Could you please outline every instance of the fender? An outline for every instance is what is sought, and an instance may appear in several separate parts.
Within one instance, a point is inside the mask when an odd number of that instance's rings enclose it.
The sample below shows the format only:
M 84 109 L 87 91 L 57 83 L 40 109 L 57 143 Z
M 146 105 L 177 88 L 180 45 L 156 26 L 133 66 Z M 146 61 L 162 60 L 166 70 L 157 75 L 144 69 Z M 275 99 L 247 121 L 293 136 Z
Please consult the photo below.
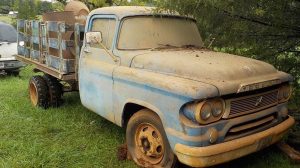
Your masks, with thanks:
M 129 98 L 131 99 L 127 99 L 126 101 L 127 102 L 123 104 L 122 117 L 122 125 L 124 124 L 123 121 L 124 123 L 123 119 L 125 114 L 124 109 L 126 105 L 130 103 L 145 107 L 146 108 L 152 111 L 157 114 L 160 118 L 163 124 L 164 122 L 164 116 L 163 114 L 158 108 L 151 104 L 147 102 L 141 100 L 133 99 Z
M 123 82 L 128 82 L 135 83 L 153 88 L 161 90 L 181 96 L 188 97 L 194 99 L 205 99 L 214 97 L 219 96 L 219 91 L 215 86 L 197 81 L 192 80 L 179 77 L 172 76 L 153 72 L 145 70 L 126 67 L 121 66 L 116 68 L 113 74 L 114 80 L 119 80 Z

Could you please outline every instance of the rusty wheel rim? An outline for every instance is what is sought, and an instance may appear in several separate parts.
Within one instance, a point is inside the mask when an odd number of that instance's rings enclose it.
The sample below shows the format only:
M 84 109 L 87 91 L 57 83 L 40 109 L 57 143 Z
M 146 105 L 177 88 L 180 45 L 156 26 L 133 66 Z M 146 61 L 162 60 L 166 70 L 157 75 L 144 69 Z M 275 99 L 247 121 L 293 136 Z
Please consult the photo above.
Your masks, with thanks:
M 164 147 L 162 135 L 160 133 L 157 128 L 150 124 L 146 123 L 143 123 L 139 125 L 135 135 L 135 143 L 137 147 L 136 149 L 138 156 L 140 156 L 142 160 L 153 164 L 158 164 L 162 159 L 164 155 Z
M 34 84 L 32 83 L 30 83 L 29 90 L 30 95 L 30 99 L 33 105 L 36 106 L 37 106 L 38 100 L 37 90 Z

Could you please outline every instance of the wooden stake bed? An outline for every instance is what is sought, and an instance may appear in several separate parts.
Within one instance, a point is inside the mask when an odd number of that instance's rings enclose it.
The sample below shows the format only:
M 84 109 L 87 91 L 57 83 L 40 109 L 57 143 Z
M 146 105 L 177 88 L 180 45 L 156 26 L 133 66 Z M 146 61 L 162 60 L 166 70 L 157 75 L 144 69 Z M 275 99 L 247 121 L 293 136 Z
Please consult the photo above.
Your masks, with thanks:
M 35 20 L 18 20 L 17 24 L 18 36 L 18 54 L 15 58 L 28 64 L 32 64 L 36 66 L 35 68 L 60 80 L 65 81 L 73 81 L 77 82 L 78 65 L 78 61 L 82 44 L 83 37 L 84 31 L 84 26 L 77 23 L 72 24 L 59 21 L 47 21 L 43 22 Z
M 16 59 L 20 61 L 28 64 L 32 64 L 36 66 L 35 68 L 54 77 L 60 80 L 66 81 L 75 80 L 76 80 L 76 75 L 75 73 L 65 74 L 60 73 L 57 69 L 49 67 L 45 64 L 42 64 L 38 62 L 24 57 L 20 55 L 15 55 Z

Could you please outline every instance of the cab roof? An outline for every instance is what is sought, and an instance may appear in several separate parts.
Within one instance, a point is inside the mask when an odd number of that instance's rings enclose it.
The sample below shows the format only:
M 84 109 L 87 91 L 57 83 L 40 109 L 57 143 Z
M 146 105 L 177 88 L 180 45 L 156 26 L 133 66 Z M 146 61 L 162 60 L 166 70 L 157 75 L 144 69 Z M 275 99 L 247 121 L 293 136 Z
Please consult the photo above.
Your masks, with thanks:
M 111 7 L 106 7 L 100 8 L 93 10 L 90 14 L 90 16 L 97 14 L 106 15 L 115 15 L 119 18 L 117 19 L 121 19 L 125 17 L 134 16 L 153 15 L 158 15 L 173 16 L 187 18 L 192 18 L 190 17 L 181 16 L 177 13 L 172 13 L 164 11 L 162 12 L 158 12 L 154 9 L 158 9 L 154 7 L 136 6 L 113 6 Z

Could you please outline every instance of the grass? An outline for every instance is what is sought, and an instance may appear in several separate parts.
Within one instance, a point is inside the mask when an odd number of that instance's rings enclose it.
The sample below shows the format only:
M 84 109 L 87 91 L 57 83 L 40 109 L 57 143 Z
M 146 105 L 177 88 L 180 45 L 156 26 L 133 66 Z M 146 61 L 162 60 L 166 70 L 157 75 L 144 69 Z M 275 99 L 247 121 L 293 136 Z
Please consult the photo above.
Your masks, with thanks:
M 12 17 L 6 16 L 1 16 L 0 14 L 0 22 L 9 23 L 7 24 L 12 24 L 13 20 Z
M 116 155 L 117 147 L 124 142 L 125 133 L 124 129 L 118 127 L 83 107 L 80 102 L 79 93 L 69 93 L 64 96 L 65 103 L 61 108 L 44 110 L 32 107 L 28 98 L 28 92 L 27 90 L 29 77 L 33 75 L 32 71 L 32 67 L 29 66 L 21 71 L 20 77 L 0 77 L 0 167 L 84 167 L 126 167 L 136 167 L 132 161 L 118 161 Z M 242 167 L 254 168 L 261 167 L 286 168 L 298 167 L 289 162 L 288 158 L 274 147 L 272 147 L 257 153 L 253 154 L 220 166 L 219 167 Z
M 133 163 L 129 161 L 118 161 L 116 154 L 117 147 L 124 142 L 124 130 L 89 111 L 81 105 L 78 93 L 66 94 L 64 98 L 65 102 L 61 108 L 44 110 L 32 107 L 28 97 L 28 90 L 27 92 L 28 81 L 31 75 L 32 67 L 28 67 L 21 71 L 21 77 L 1 77 L 0 82 L 0 167 L 135 167 Z

